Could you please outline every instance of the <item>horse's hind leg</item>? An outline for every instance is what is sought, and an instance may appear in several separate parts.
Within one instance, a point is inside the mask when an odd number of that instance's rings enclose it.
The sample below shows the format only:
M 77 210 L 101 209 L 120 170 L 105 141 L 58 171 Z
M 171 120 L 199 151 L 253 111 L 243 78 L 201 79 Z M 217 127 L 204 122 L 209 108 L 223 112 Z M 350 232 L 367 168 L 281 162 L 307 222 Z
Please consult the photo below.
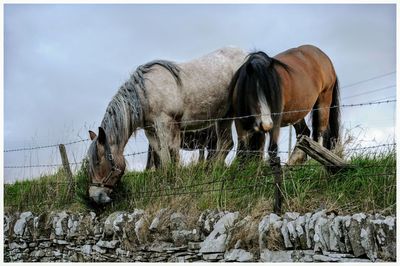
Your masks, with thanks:
M 205 149 L 203 148 L 199 148 L 199 157 L 198 162 L 202 163 L 203 162 L 205 161 Z
M 287 164 L 290 165 L 294 165 L 303 163 L 307 160 L 307 156 L 305 152 L 301 150 L 296 146 L 295 147 L 289 159 Z M 301 121 L 293 125 L 295 129 L 296 133 L 296 139 L 298 139 L 302 135 L 308 136 L 309 137 L 311 132 L 303 118 Z
M 152 168 L 154 165 L 155 167 L 154 156 L 154 152 L 150 144 L 149 143 L 148 148 L 147 161 L 146 166 L 146 170 L 148 170 Z
M 328 129 L 329 121 L 330 106 L 332 99 L 332 94 L 331 90 L 326 90 L 322 92 L 318 98 L 317 102 L 314 107 L 315 110 L 313 110 L 312 115 L 313 138 L 313 140 L 318 142 L 321 146 L 323 146 L 324 140 L 323 138 L 326 131 Z
M 207 155 L 203 158 L 207 161 L 211 161 L 216 157 L 217 151 L 217 146 L 218 138 L 217 136 L 216 127 L 214 126 L 208 130 L 208 134 L 207 135 L 205 148 L 207 148 Z M 205 150 L 204 148 L 203 151 Z
M 153 165 L 156 169 L 160 168 L 161 164 L 160 158 L 157 151 L 159 151 L 160 147 L 158 139 L 153 130 L 146 130 L 145 133 L 147 138 L 149 142 L 149 146 L 147 162 L 146 169 L 150 169 Z
M 233 144 L 232 134 L 231 130 L 232 120 L 222 120 L 217 122 L 216 126 L 217 136 L 217 152 L 216 154 L 217 160 L 225 160 L 226 157 L 229 152 L 233 147 L 234 143 Z

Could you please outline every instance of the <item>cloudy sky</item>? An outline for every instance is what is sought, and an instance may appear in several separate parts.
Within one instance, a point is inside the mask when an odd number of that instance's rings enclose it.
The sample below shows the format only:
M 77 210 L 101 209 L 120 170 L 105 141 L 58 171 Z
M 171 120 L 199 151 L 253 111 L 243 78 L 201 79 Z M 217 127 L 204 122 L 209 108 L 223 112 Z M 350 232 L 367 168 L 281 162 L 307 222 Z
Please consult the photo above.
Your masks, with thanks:
M 195 58 L 227 45 L 234 45 L 249 51 L 262 50 L 271 55 L 304 44 L 315 44 L 330 56 L 342 86 L 342 104 L 361 103 L 396 98 L 396 8 L 395 4 L 377 5 L 373 4 L 341 5 L 337 4 L 323 5 L 314 4 L 210 5 L 179 4 L 169 5 L 18 5 L 6 4 L 4 8 L 4 150 L 39 146 L 88 139 L 87 129 L 97 130 L 109 102 L 120 86 L 139 65 L 155 59 L 167 59 L 180 62 Z M 395 103 L 352 108 L 343 108 L 342 115 L 344 128 L 350 129 L 360 145 L 394 142 Z M 54 167 L 29 168 L 7 168 L 11 166 L 54 164 L 60 163 L 57 147 L 4 153 L 4 182 L 29 178 L 54 170 Z M 70 161 L 80 163 L 90 142 L 67 145 Z M 143 133 L 139 133 L 136 139 L 132 139 L 126 147 L 126 153 L 147 150 L 147 141 Z M 141 169 L 145 162 L 145 156 L 128 159 L 130 169 Z M 281 133 L 281 150 L 287 150 L 287 128 Z M 184 153 L 185 158 L 196 157 L 196 153 Z

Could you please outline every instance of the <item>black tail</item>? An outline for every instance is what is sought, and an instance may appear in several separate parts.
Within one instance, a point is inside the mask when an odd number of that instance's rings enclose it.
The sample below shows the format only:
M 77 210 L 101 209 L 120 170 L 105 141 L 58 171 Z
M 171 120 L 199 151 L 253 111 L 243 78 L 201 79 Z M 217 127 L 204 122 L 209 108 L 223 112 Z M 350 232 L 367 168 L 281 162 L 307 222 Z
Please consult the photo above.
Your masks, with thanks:
M 265 97 L 270 107 L 272 113 L 280 113 L 282 110 L 282 98 L 280 84 L 280 79 L 279 75 L 275 69 L 275 65 L 279 65 L 289 70 L 288 66 L 276 59 L 270 57 L 262 51 L 249 54 L 249 55 L 246 61 L 237 71 L 233 77 L 229 88 L 231 92 L 236 95 L 236 100 L 233 104 L 235 105 L 236 112 L 235 116 L 249 116 L 254 115 L 253 110 L 259 99 L 258 98 L 261 94 Z M 249 130 L 253 128 L 254 121 L 254 117 L 249 117 L 240 121 L 245 130 Z M 279 124 L 280 116 L 272 116 L 274 123 Z
M 337 78 L 333 87 L 332 96 L 332 101 L 330 107 L 329 118 L 329 122 L 327 130 L 323 134 L 323 146 L 330 150 L 334 149 L 336 144 L 339 140 L 340 128 L 340 98 L 339 83 Z M 312 116 L 313 140 L 316 141 L 318 140 L 319 134 L 318 130 L 320 122 L 319 117 L 319 111 L 318 113 L 319 104 L 317 100 L 313 108 Z

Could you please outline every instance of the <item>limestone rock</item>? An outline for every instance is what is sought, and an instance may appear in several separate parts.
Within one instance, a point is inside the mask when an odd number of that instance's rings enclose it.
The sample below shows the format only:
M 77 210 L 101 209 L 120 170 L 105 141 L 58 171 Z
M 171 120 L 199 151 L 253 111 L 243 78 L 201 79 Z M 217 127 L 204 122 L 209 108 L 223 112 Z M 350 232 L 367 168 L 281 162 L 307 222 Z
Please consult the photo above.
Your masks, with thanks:
M 228 212 L 219 212 L 215 210 L 205 210 L 200 216 L 197 223 L 199 228 L 201 228 L 201 232 L 199 232 L 205 236 L 205 237 L 209 235 L 214 229 L 214 225 Z
M 115 249 L 120 243 L 120 241 L 119 240 L 105 241 L 101 240 L 97 242 L 96 245 L 102 248 Z
M 147 235 L 148 225 L 147 227 L 148 221 L 146 216 L 141 216 L 138 221 L 137 220 L 135 224 L 134 231 L 135 233 L 139 244 L 143 244 L 147 242 L 147 238 L 148 234 Z
M 172 239 L 175 245 L 178 246 L 185 245 L 190 241 L 195 241 L 196 235 L 195 231 L 196 229 L 192 230 L 174 230 L 170 233 L 172 233 Z
M 228 229 L 233 226 L 240 213 L 236 212 L 234 213 L 228 213 L 221 217 L 218 221 L 214 226 L 214 230 L 210 233 L 201 245 L 200 253 L 224 253 L 226 248 L 226 244 L 228 237 Z
M 326 216 L 326 212 L 325 210 L 321 210 L 316 212 L 311 215 L 307 224 L 308 237 L 309 241 L 310 247 L 314 247 L 314 241 L 315 229 L 315 225 L 318 219 L 322 216 Z M 321 236 L 317 236 L 318 241 L 320 237 Z
M 126 218 L 127 212 L 118 211 L 109 215 L 104 222 L 103 237 L 108 238 L 112 238 L 112 237 L 115 233 L 122 232 L 122 227 L 120 226 L 124 221 L 125 216 Z
M 266 249 L 265 249 L 261 251 L 260 256 L 260 261 L 263 262 L 293 262 L 292 256 L 293 252 L 294 251 L 273 251 Z
M 300 249 L 305 249 L 309 248 L 307 245 L 307 238 L 305 230 L 305 223 L 306 219 L 305 216 L 300 216 L 296 219 L 295 224 L 295 230 L 298 240 L 298 244 Z
M 8 234 L 9 228 L 10 230 L 11 219 L 8 215 L 4 215 L 3 218 L 3 231 L 4 235 Z
M 316 218 L 314 226 L 314 235 L 313 239 L 314 243 L 314 251 L 326 251 L 328 250 L 329 240 L 329 231 L 328 220 L 325 214 L 324 213 L 322 214 Z
M 233 249 L 228 251 L 226 251 L 224 257 L 225 261 L 230 262 L 236 261 L 237 262 L 248 262 L 253 261 L 254 257 L 253 254 L 245 250 L 241 249 Z
M 64 212 L 57 213 L 53 216 L 53 220 L 52 220 L 54 232 L 56 237 L 60 238 L 65 236 L 68 232 L 68 221 L 69 215 L 66 213 L 68 212 L 62 211 Z
M 394 217 L 379 217 L 379 218 L 371 221 L 371 223 L 374 228 L 376 242 L 378 246 L 378 254 L 380 258 L 395 260 L 396 258 L 396 226 Z
M 201 242 L 188 242 L 188 249 L 191 250 L 199 250 L 201 247 Z
M 211 253 L 209 254 L 203 254 L 203 259 L 207 261 L 214 262 L 218 261 L 224 258 L 224 254 L 222 253 Z
M 187 218 L 180 212 L 175 212 L 171 214 L 170 219 L 170 229 L 173 230 L 186 230 L 188 229 L 187 222 Z
M 284 241 L 283 237 L 281 233 L 281 228 L 283 223 L 280 217 L 273 213 L 269 215 L 265 216 L 259 224 L 258 228 L 259 238 L 259 244 L 260 252 L 266 248 L 273 250 L 284 249 Z
M 151 232 L 155 232 L 157 231 L 162 232 L 161 227 L 165 222 L 167 214 L 168 209 L 164 208 L 160 210 L 156 213 L 156 215 L 151 223 L 149 227 L 149 229 Z
M 90 245 L 83 245 L 80 249 L 81 252 L 86 255 L 90 255 L 92 252 L 92 246 Z
M 24 212 L 20 214 L 19 218 L 16 222 L 14 226 L 14 234 L 17 236 L 21 237 L 25 235 L 26 231 L 27 223 L 32 220 L 33 220 L 34 217 L 32 213 L 30 212 Z
M 349 230 L 348 230 L 350 243 L 353 251 L 353 254 L 357 257 L 361 256 L 365 254 L 365 251 L 361 243 L 361 230 L 363 226 L 363 223 L 365 223 L 366 215 L 361 213 L 359 214 L 354 214 L 350 222 L 350 226 Z

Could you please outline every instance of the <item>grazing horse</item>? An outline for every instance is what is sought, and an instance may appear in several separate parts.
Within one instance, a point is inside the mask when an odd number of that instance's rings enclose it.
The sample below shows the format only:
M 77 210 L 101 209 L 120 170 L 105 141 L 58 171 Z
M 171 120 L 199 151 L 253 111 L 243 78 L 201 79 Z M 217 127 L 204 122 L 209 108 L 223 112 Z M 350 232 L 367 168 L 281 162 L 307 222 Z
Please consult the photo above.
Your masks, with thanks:
M 216 155 L 217 143 L 217 135 L 216 130 L 214 125 L 210 127 L 202 130 L 196 131 L 187 131 L 181 132 L 181 149 L 192 151 L 193 150 L 199 149 L 199 162 L 207 160 L 211 160 Z M 154 166 L 159 165 L 159 159 L 156 153 L 152 149 L 149 144 L 148 150 L 148 154 L 146 166 L 146 169 L 150 169 Z M 208 154 L 206 156 L 205 151 L 207 149 Z
M 231 116 L 231 94 L 229 90 L 229 84 L 234 74 L 243 62 L 247 54 L 239 48 L 226 47 L 218 50 L 197 59 L 178 64 L 173 62 L 162 60 L 153 61 L 138 67 L 126 83 L 122 85 L 107 107 L 106 111 L 100 126 L 98 135 L 90 131 L 91 144 L 88 150 L 88 170 L 91 181 L 89 189 L 89 195 L 96 203 L 103 204 L 111 201 L 110 195 L 115 185 L 123 175 L 126 165 L 123 154 L 124 148 L 131 135 L 141 128 L 144 129 L 150 145 L 156 153 L 161 165 L 166 166 L 172 162 L 177 163 L 179 158 L 179 150 L 181 146 L 181 131 L 196 131 L 215 125 L 217 136 L 217 150 L 222 151 L 217 154 L 224 158 L 233 145 L 231 131 L 232 119 L 223 119 Z
M 263 150 L 265 141 L 265 133 L 269 132 L 270 140 L 268 151 L 271 163 L 276 157 L 278 150 L 278 140 L 280 128 L 293 123 L 297 134 L 309 135 L 310 131 L 305 122 L 304 117 L 312 110 L 312 131 L 313 139 L 328 149 L 332 149 L 339 138 L 339 121 L 340 117 L 338 80 L 333 66 L 328 56 L 315 46 L 305 45 L 281 53 L 272 58 L 263 52 L 256 52 L 249 54 L 246 61 L 235 74 L 230 85 L 233 92 L 234 114 L 242 119 L 235 119 L 235 125 L 238 133 L 239 141 L 238 149 L 243 151 L 248 150 Z M 297 150 L 292 155 L 305 158 L 305 154 Z

